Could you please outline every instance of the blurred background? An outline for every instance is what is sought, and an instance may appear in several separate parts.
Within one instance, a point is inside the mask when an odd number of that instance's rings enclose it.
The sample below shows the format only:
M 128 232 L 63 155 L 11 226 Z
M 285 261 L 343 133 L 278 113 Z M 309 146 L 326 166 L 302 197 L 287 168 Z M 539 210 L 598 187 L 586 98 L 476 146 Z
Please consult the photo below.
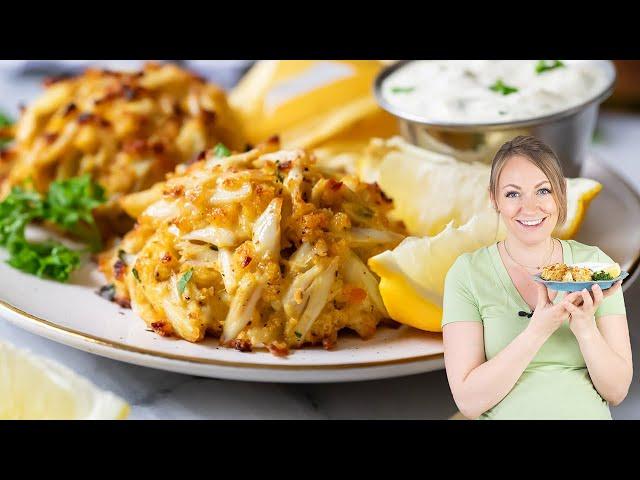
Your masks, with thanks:
M 4 86 L 2 82 L 10 82 L 15 89 L 15 82 L 23 81 L 25 85 L 25 98 L 31 98 L 27 94 L 31 92 L 30 83 L 36 90 L 40 88 L 39 82 L 42 76 L 64 76 L 78 73 L 87 67 L 97 67 L 117 70 L 121 69 L 132 70 L 140 68 L 147 60 L 0 60 L 0 92 Z M 611 110 L 635 112 L 640 112 L 640 60 L 614 60 L 618 76 L 616 87 L 612 96 L 603 104 L 602 108 Z M 251 66 L 256 61 L 252 60 L 153 60 L 159 63 L 171 62 L 190 69 L 226 89 L 230 89 Z M 18 105 L 3 105 L 5 111 L 17 111 Z

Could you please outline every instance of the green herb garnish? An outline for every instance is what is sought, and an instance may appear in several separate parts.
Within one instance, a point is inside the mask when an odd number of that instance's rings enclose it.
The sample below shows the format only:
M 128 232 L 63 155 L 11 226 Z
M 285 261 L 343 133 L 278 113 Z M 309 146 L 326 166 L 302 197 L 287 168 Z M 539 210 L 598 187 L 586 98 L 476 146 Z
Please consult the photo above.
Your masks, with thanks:
M 3 127 L 8 126 L 13 124 L 13 122 L 7 115 L 0 112 L 0 128 Z M 0 137 L 0 148 L 1 148 L 5 145 L 11 141 L 11 139 L 9 138 Z
M 185 289 L 187 284 L 191 278 L 193 274 L 193 269 L 190 269 L 190 270 L 184 273 L 179 280 L 177 284 L 177 290 L 180 295 L 182 295 Z
M 91 182 L 89 176 L 53 182 L 46 197 L 37 192 L 16 186 L 0 204 L 0 246 L 5 247 L 9 253 L 8 263 L 15 268 L 42 277 L 50 278 L 62 282 L 67 281 L 71 272 L 80 265 L 80 252 L 72 250 L 60 243 L 52 240 L 40 243 L 31 242 L 26 239 L 25 231 L 28 224 L 34 221 L 47 221 L 85 241 L 89 242 L 93 251 L 100 248 L 100 235 L 92 215 L 92 209 L 104 201 L 104 192 L 102 188 Z
M 19 187 L 14 187 L 10 193 L 0 204 L 0 246 L 7 247 L 7 249 L 12 242 L 24 240 L 24 231 L 27 224 L 33 220 L 43 218 L 44 214 L 44 204 L 41 195 L 36 192 L 26 191 Z
M 299 339 L 303 336 L 302 335 L 300 332 L 296 331 L 294 331 L 295 336 Z
M 139 274 L 136 268 L 132 268 L 131 272 L 135 279 L 139 282 L 140 282 L 140 279 Z
M 126 259 L 125 254 L 126 256 L 126 252 L 124 250 L 120 249 L 119 249 L 117 255 L 119 259 L 123 264 L 127 265 Z
M 72 271 L 76 269 L 80 263 L 80 253 L 70 249 L 58 242 L 49 241 L 42 243 L 37 243 L 26 241 L 23 236 L 21 240 L 11 243 L 8 247 L 10 255 L 7 263 L 16 269 L 42 277 L 53 279 L 62 282 L 67 281 Z
M 558 68 L 566 66 L 562 61 L 558 60 L 539 60 L 536 66 L 535 70 L 538 75 L 546 71 L 552 70 Z
M 98 251 L 101 247 L 101 234 L 95 222 L 92 212 L 95 208 L 105 202 L 104 188 L 93 182 L 88 174 L 82 176 L 53 182 L 50 186 L 45 202 L 45 218 L 90 245 L 92 251 Z
M 218 143 L 214 148 L 214 153 L 215 157 L 227 157 L 231 155 L 231 151 L 222 143 Z
M 506 96 L 512 93 L 518 92 L 518 88 L 507 85 L 503 83 L 502 79 L 498 79 L 493 85 L 489 87 L 490 89 L 491 90 Z
M 391 92 L 394 93 L 410 93 L 414 91 L 416 87 L 412 86 L 403 87 L 399 86 L 395 86 L 397 87 L 391 87 Z
M 613 278 L 610 274 L 603 271 L 601 271 L 593 273 L 592 278 L 593 281 L 610 280 L 614 279 Z

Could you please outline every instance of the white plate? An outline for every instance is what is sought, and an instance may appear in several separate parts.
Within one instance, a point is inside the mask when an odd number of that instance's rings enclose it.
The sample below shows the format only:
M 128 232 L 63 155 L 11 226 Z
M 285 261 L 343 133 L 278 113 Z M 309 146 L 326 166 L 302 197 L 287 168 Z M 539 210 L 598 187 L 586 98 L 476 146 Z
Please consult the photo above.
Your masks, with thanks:
M 404 326 L 398 329 L 382 328 L 374 338 L 364 341 L 355 336 L 340 339 L 335 350 L 329 351 L 318 348 L 296 350 L 287 358 L 279 358 L 265 351 L 245 353 L 232 349 L 219 347 L 215 338 L 196 344 L 177 339 L 164 338 L 146 329 L 146 325 L 129 310 L 125 310 L 99 296 L 94 292 L 105 282 L 93 263 L 89 263 L 74 274 L 69 285 L 45 280 L 20 272 L 0 262 L 0 316 L 34 333 L 83 350 L 126 362 L 201 376 L 256 381 L 291 382 L 323 382 L 361 380 L 390 377 L 439 369 L 443 366 L 441 336 L 420 331 Z M 0 259 L 6 259 L 6 252 L 1 252 Z
M 404 326 L 396 330 L 383 328 L 371 339 L 365 341 L 355 337 L 340 337 L 336 350 L 328 351 L 318 348 L 296 350 L 286 359 L 276 357 L 265 351 L 249 353 L 218 347 L 215 338 L 196 345 L 183 340 L 163 338 L 147 330 L 144 323 L 129 310 L 124 310 L 98 296 L 95 292 L 104 281 L 93 264 L 87 264 L 74 275 L 69 285 L 44 280 L 19 272 L 0 261 L 0 316 L 17 325 L 34 333 L 89 352 L 134 364 L 202 376 L 252 381 L 283 382 L 333 382 L 366 380 L 415 374 L 443 368 L 443 348 L 441 335 L 423 332 Z M 636 268 L 640 254 L 640 232 L 636 227 L 640 222 L 640 198 L 625 182 L 597 161 L 591 160 L 584 173 L 604 183 L 604 189 L 593 202 L 578 237 L 578 241 L 599 246 L 620 263 L 622 268 L 635 273 L 623 284 L 626 289 L 639 273 Z

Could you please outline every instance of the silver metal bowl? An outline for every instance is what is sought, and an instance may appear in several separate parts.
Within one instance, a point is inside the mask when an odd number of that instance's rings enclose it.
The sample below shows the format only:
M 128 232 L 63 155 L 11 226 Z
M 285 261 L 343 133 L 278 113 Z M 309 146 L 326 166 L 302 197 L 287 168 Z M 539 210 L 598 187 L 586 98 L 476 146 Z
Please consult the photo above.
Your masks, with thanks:
M 613 62 L 606 60 L 598 61 L 609 77 L 609 81 L 605 89 L 589 100 L 572 108 L 548 115 L 517 121 L 489 123 L 473 123 L 467 124 L 430 122 L 400 110 L 386 102 L 382 94 L 381 87 L 384 80 L 392 73 L 410 61 L 401 61 L 383 69 L 376 78 L 374 85 L 374 94 L 380 106 L 398 118 L 402 136 L 412 143 L 425 148 L 454 156 L 465 161 L 491 162 L 495 153 L 503 143 L 519 135 L 532 135 L 547 143 L 559 157 L 565 177 L 579 177 L 594 133 L 600 103 L 610 96 L 615 86 L 616 72 Z

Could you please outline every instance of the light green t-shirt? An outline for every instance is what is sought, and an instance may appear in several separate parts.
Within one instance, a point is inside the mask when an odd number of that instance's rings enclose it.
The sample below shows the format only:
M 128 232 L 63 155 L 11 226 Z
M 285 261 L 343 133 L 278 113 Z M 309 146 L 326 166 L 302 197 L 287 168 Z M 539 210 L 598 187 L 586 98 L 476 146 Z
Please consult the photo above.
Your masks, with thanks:
M 540 349 L 508 395 L 499 403 L 482 415 L 480 419 L 612 419 L 608 404 L 599 394 L 592 383 L 577 341 L 570 329 L 568 318 Z M 518 315 L 518 311 L 530 312 L 530 308 L 514 285 L 495 244 L 459 256 L 448 272 L 445 281 L 442 324 L 460 321 L 474 321 L 483 323 L 486 360 L 490 360 L 523 331 L 530 319 Z M 589 261 L 614 263 L 601 249 L 571 240 L 561 240 L 564 264 Z M 603 300 L 595 314 L 596 318 L 606 315 L 626 313 L 623 295 L 622 290 Z M 558 303 L 567 294 L 559 291 L 552 303 Z

